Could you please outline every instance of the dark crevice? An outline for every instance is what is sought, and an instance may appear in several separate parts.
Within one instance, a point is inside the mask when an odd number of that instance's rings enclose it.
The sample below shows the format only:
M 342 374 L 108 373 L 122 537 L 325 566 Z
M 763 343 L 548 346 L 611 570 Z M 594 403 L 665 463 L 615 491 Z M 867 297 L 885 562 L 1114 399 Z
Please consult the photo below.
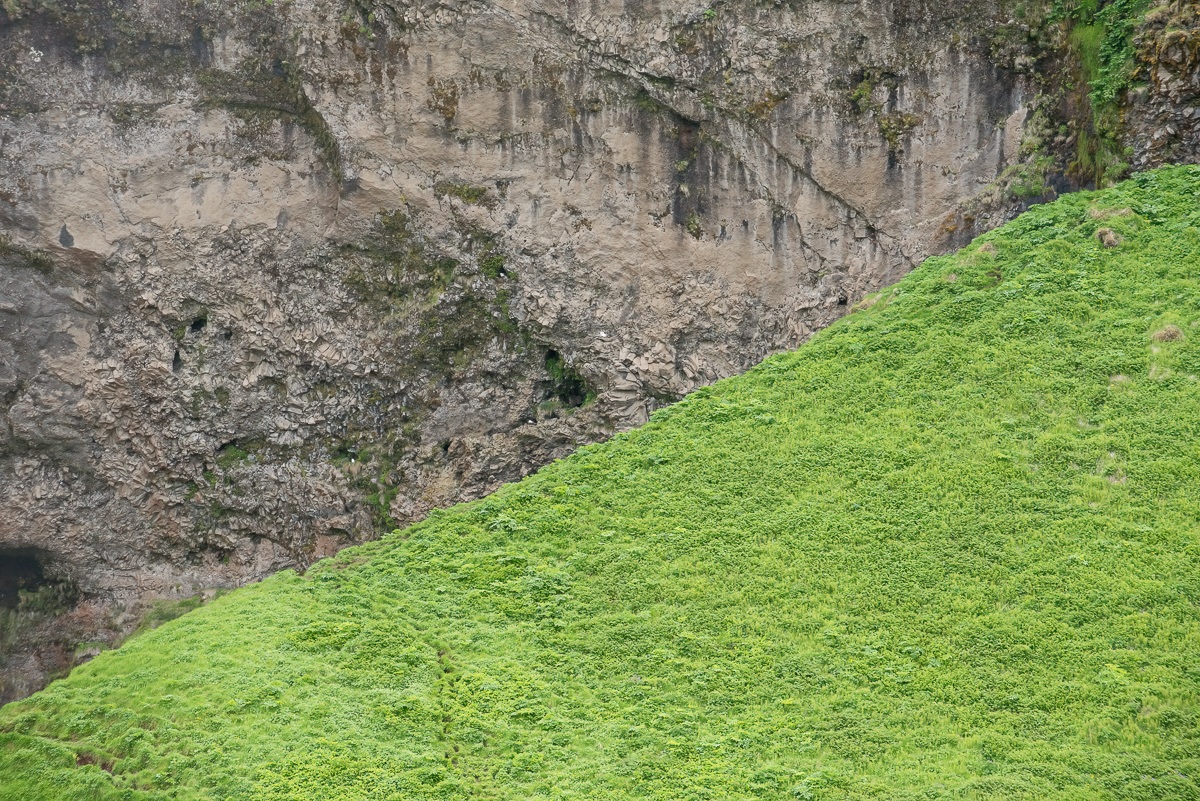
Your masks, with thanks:
M 635 90 L 634 104 L 641 98 L 646 111 L 663 111 L 676 119 L 699 127 L 709 120 L 693 120 L 672 105 L 662 91 L 651 94 L 652 82 L 644 71 L 636 66 L 633 61 L 616 55 L 596 52 L 596 42 L 583 38 L 574 27 L 553 14 L 542 12 L 542 17 L 600 62 L 597 72 L 630 82 Z M 864 219 L 870 218 L 864 211 L 819 181 L 810 171 L 797 164 L 773 143 L 771 136 L 762 136 L 755 126 L 751 125 L 749 130 L 759 135 L 760 142 L 778 159 L 789 166 L 794 173 L 811 182 L 816 191 L 837 205 L 854 212 Z M 727 109 L 717 108 L 718 116 L 735 128 L 740 126 Z M 872 224 L 872 236 L 879 234 L 889 239 L 897 239 L 884 231 L 878 231 Z M 900 254 L 910 269 L 915 266 L 907 256 Z M 748 170 L 752 170 L 751 165 L 743 162 Z
M 20 605 L 20 590 L 34 591 L 44 584 L 45 579 L 41 563 L 29 552 L 17 550 L 13 551 L 0 552 L 0 607 L 14 609 Z
M 29 548 L 0 549 L 0 609 L 18 610 L 23 613 L 57 615 L 69 610 L 79 599 L 79 590 L 73 580 L 52 575 L 44 566 L 45 556 L 40 550 Z
M 6 411 L 14 405 L 17 399 L 24 390 L 24 386 L 22 385 L 0 395 L 0 411 Z
M 588 390 L 585 380 L 567 364 L 565 359 L 555 350 L 548 350 L 546 356 L 545 365 L 551 379 L 551 383 L 546 399 L 556 399 L 568 407 L 578 407 L 584 403 L 588 394 Z

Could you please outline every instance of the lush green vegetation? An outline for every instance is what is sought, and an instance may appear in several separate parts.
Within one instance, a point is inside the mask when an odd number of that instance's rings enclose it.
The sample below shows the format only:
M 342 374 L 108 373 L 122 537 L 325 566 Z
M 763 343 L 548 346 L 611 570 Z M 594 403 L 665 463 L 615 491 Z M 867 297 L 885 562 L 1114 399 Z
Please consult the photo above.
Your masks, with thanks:
M 1113 0 L 1103 3 L 1098 0 L 1056 0 L 1049 16 L 1051 21 L 1069 21 L 1081 50 L 1080 55 L 1084 72 L 1088 79 L 1092 103 L 1098 107 L 1113 103 L 1128 86 L 1132 78 L 1135 49 L 1132 41 L 1134 32 L 1152 3 L 1148 0 Z
M 1091 117 L 1079 127 L 1076 154 L 1071 170 L 1077 178 L 1101 187 L 1123 176 L 1129 167 L 1121 141 L 1121 115 L 1119 101 L 1133 79 L 1135 68 L 1134 33 L 1151 4 L 1150 0 L 1056 0 L 1048 19 L 1052 22 L 1065 22 L 1070 25 L 1069 49 L 1078 68 L 1078 78 L 1086 84 L 1086 99 L 1081 92 L 1078 112 Z
M 1200 798 L 1200 415 L 1200 167 L 1146 173 L 1105 192 L 1070 196 L 1032 211 L 952 257 L 932 259 L 894 288 L 804 346 L 662 411 L 647 425 L 546 468 L 532 478 L 297 574 L 285 573 L 216 601 L 96 658 L 44 692 L 0 712 L 0 797 L 7 799 L 436 799 L 1058 798 L 1067 799 Z

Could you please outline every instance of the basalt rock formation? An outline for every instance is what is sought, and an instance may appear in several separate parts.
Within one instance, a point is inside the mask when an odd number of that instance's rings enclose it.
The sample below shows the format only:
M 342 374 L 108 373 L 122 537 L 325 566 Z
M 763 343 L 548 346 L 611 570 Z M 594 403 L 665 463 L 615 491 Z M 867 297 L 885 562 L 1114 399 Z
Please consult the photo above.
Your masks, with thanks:
M 311 562 L 444 505 L 478 497 L 586 443 L 642 422 L 654 407 L 802 341 L 919 262 L 1005 220 L 1051 187 L 1006 193 L 1048 124 L 1039 64 L 1057 45 L 1005 3 L 733 2 L 722 4 L 321 0 L 221 3 L 204 0 L 2 0 L 0 47 L 0 556 L 16 567 L 0 576 L 9 621 L 1 701 L 25 694 L 82 656 L 127 634 L 151 599 L 192 597 Z M 1130 124 L 1139 166 L 1194 155 L 1195 106 L 1195 51 L 1158 65 Z M 1146 33 L 1173 55 L 1180 44 L 1161 26 Z M 1153 137 L 1169 127 L 1177 147 Z
M 1133 164 L 1138 168 L 1147 168 L 1171 162 L 1196 163 L 1200 158 L 1200 3 L 1178 1 L 1157 6 L 1149 12 L 1136 38 L 1138 73 L 1144 84 L 1130 94 L 1126 137 L 1134 149 Z

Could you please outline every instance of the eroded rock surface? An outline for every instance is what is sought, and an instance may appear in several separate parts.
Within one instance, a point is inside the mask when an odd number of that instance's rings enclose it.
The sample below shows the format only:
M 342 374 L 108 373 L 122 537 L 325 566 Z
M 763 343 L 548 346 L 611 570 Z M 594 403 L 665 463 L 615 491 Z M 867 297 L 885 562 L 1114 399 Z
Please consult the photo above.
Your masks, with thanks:
M 737 2 L 716 6 L 650 2 L 343 2 L 239 3 L 10 0 L 0 16 L 0 551 L 78 589 L 70 640 L 115 641 L 131 627 L 137 603 L 236 586 L 283 568 L 298 568 L 440 506 L 480 496 L 586 443 L 642 422 L 656 406 L 801 342 L 867 295 L 963 237 L 961 205 L 1018 160 L 1035 88 L 1017 55 L 998 59 L 983 31 L 1018 23 L 1003 3 Z M 0 699 L 25 692 L 53 671 L 18 648 Z M 1011 211 L 972 221 L 972 230 L 999 224 Z
M 1151 10 L 1137 36 L 1138 77 L 1145 83 L 1132 93 L 1128 118 L 1128 137 L 1133 149 L 1133 164 L 1140 169 L 1169 163 L 1200 161 L 1200 4 L 1175 0 L 1157 6 Z

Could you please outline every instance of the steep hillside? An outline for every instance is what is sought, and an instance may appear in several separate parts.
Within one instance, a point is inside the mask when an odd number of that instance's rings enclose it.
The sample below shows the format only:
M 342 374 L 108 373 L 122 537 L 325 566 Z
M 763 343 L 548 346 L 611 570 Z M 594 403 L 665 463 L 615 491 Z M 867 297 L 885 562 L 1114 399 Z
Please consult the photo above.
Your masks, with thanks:
M 49 632 L 21 632 L 12 656 L 0 646 L 0 702 L 27 694 L 84 639 L 118 641 L 148 598 L 189 598 L 311 563 L 452 503 L 478 498 L 583 445 L 644 422 L 651 410 L 800 342 L 971 229 L 949 212 L 1019 161 L 1036 82 L 993 59 L 985 32 L 1002 28 L 1020 40 L 1037 26 L 1012 16 L 1016 1 L 950 3 L 821 0 L 796 4 L 493 0 L 0 0 L 0 559 L 23 559 L 49 580 L 76 585 Z M 986 228 L 1005 218 L 995 209 L 971 213 Z
M 1200 505 L 1200 167 L 1146 172 L 1111 190 L 1070 196 L 1031 211 L 952 256 L 935 258 L 805 345 L 656 413 L 647 425 L 564 459 L 482 501 L 443 512 L 385 539 L 241 590 L 100 656 L 38 695 L 0 710 L 0 797 L 5 799 L 860 798 L 1200 798 Z
M 1063 0 L 638 0 L 0 0 L 0 561 L 42 588 L 46 601 L 0 632 L 0 703 L 26 695 L 72 665 L 79 640 L 118 643 L 157 600 L 194 600 L 290 568 L 298 570 L 454 502 L 477 499 L 584 445 L 645 422 L 652 410 L 799 344 L 930 255 L 949 252 L 1056 192 L 1109 184 L 1129 171 L 1200 158 L 1200 23 L 1194 2 Z M 0 570 L 0 610 L 16 588 Z

